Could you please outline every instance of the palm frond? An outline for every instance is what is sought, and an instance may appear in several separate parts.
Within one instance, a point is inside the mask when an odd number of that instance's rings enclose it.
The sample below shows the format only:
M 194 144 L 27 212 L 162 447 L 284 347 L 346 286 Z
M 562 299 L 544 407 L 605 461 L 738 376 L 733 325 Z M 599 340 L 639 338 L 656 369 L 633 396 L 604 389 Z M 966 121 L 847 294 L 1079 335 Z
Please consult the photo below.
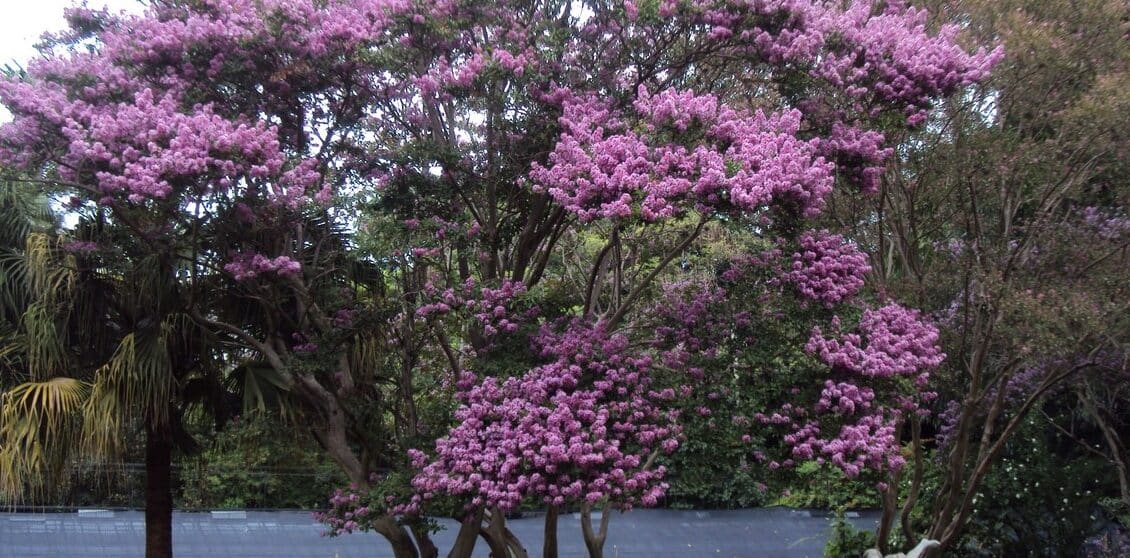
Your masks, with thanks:
M 353 372 L 363 377 L 355 377 L 354 381 L 371 381 L 382 369 L 388 354 L 387 344 L 380 337 L 369 335 L 356 335 L 351 347 L 350 365 Z
M 0 184 L 0 245 L 16 246 L 28 235 L 34 232 L 51 230 L 55 225 L 55 217 L 47 197 L 38 189 L 23 184 L 5 182 Z
M 45 233 L 31 233 L 26 237 L 24 254 L 27 270 L 28 283 L 33 293 L 39 298 L 55 301 L 64 299 L 72 291 L 74 284 L 73 266 L 63 265 L 63 261 L 58 258 L 57 238 Z
M 111 358 L 96 371 L 91 395 L 84 410 L 83 430 L 88 443 L 86 449 L 91 456 L 106 458 L 119 453 L 123 421 L 130 417 L 143 418 L 158 427 L 168 424 L 170 402 L 172 398 L 174 383 L 165 336 L 132 332 L 123 338 Z
M 29 297 L 29 288 L 27 266 L 22 253 L 13 249 L 0 248 L 0 316 L 10 319 L 23 313 Z
M 28 372 L 31 378 L 38 379 L 52 377 L 60 374 L 66 369 L 66 353 L 63 340 L 56 327 L 55 317 L 43 300 L 38 300 L 29 305 L 22 318 L 23 338 Z
M 54 486 L 62 473 L 66 459 L 74 445 L 79 423 L 78 418 L 89 391 L 88 385 L 74 378 L 58 377 L 43 381 L 22 383 L 0 396 L 0 495 L 8 499 L 15 499 L 29 491 L 37 493 Z
M 263 413 L 274 410 L 278 411 L 283 418 L 292 416 L 293 407 L 290 403 L 288 382 L 277 370 L 265 363 L 252 361 L 243 364 L 234 369 L 228 377 L 229 386 L 232 391 L 242 395 L 244 412 Z

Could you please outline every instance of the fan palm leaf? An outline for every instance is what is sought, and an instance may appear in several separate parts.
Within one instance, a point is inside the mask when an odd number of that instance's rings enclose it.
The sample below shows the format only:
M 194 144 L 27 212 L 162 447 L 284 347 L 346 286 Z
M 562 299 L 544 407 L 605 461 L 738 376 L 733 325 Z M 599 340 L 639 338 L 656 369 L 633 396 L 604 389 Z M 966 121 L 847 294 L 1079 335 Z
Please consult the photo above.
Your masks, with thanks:
M 0 398 L 0 492 L 11 499 L 29 493 L 38 494 L 56 485 L 64 462 L 79 433 L 79 416 L 90 389 L 87 384 L 75 378 L 59 377 L 43 381 L 22 383 L 5 392 Z

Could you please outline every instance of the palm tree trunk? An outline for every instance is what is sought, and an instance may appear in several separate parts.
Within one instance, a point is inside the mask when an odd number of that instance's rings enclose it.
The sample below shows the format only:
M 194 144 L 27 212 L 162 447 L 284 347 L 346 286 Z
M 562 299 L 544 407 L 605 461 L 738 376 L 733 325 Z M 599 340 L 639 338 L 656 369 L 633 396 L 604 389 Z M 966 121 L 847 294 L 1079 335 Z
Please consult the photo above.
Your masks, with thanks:
M 145 504 L 146 558 L 171 558 L 173 554 L 172 549 L 172 497 L 171 466 L 172 440 L 167 433 L 147 427 L 146 438 L 146 500 Z

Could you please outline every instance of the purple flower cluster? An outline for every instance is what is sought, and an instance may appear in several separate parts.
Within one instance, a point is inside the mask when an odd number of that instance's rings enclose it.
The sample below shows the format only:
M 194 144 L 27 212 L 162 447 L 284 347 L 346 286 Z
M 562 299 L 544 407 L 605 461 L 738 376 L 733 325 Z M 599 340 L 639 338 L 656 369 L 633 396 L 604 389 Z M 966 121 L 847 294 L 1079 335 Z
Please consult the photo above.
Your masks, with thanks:
M 736 322 L 743 322 L 744 315 L 727 316 L 720 312 L 719 306 L 727 298 L 727 291 L 715 285 L 699 281 L 678 281 L 663 285 L 663 297 L 654 304 L 652 310 L 659 323 L 655 328 L 656 338 L 652 345 L 659 349 L 668 348 L 670 352 L 693 353 L 712 353 L 730 334 Z M 673 364 L 683 359 L 666 356 L 663 361 Z
M 1 82 L 0 98 L 13 107 L 18 119 L 13 127 L 0 129 L 0 145 L 14 144 L 12 134 L 23 135 L 25 118 L 43 117 L 58 121 L 58 131 L 66 140 L 67 150 L 59 159 L 61 176 L 66 180 L 80 180 L 84 172 L 93 175 L 100 190 L 107 196 L 124 195 L 133 203 L 170 197 L 176 184 L 188 178 L 207 177 L 215 190 L 224 191 L 241 179 L 280 177 L 279 187 L 304 189 L 311 176 L 303 176 L 304 181 L 294 181 L 290 175 L 282 177 L 283 161 L 276 132 L 262 123 L 252 124 L 227 119 L 215 114 L 210 106 L 200 106 L 188 114 L 180 112 L 180 99 L 173 93 L 158 94 L 151 89 L 142 89 L 128 102 L 100 105 L 66 101 L 41 94 L 41 88 L 27 83 Z M 2 149 L 0 155 L 8 163 L 17 163 L 31 157 L 30 153 Z M 23 117 L 30 112 L 36 117 Z M 22 145 L 36 145 L 18 141 Z
M 441 291 L 431 283 L 425 284 L 425 293 L 431 301 L 417 308 L 416 315 L 422 317 L 444 315 L 454 311 L 468 310 L 481 327 L 483 335 L 488 338 L 503 333 L 515 333 L 522 323 L 536 317 L 537 307 L 520 313 L 511 308 L 514 299 L 526 292 L 527 288 L 523 282 L 503 278 L 497 288 L 484 287 L 476 288 L 476 281 L 470 277 L 459 289 L 449 288 Z
M 1083 222 L 1097 234 L 1101 239 L 1109 241 L 1116 241 L 1130 234 L 1130 219 L 1124 215 L 1114 213 L 1095 207 L 1086 207 L 1081 212 Z
M 330 511 L 313 513 L 315 520 L 326 525 L 328 529 L 322 536 L 338 536 L 348 534 L 368 528 L 367 520 L 376 515 L 371 507 L 365 502 L 354 486 L 347 489 L 336 489 L 330 499 Z
M 783 437 L 794 459 L 829 461 L 852 478 L 865 471 L 897 470 L 905 464 L 896 435 L 898 423 L 908 414 L 919 412 L 918 401 L 930 399 L 934 394 L 922 391 L 932 370 L 940 365 L 945 356 L 938 345 L 938 332 L 934 326 L 922 320 L 916 312 L 897 305 L 889 305 L 875 310 L 865 310 L 858 326 L 858 333 L 842 333 L 838 339 L 825 339 L 819 328 L 814 329 L 805 349 L 846 377 L 840 380 L 826 380 L 812 409 L 802 405 L 786 404 L 772 414 L 756 413 L 753 418 L 762 424 L 783 426 L 789 432 Z M 900 393 L 896 384 L 892 392 L 888 380 L 897 377 L 912 378 L 913 392 Z M 838 317 L 832 324 L 839 329 Z
M 261 254 L 253 253 L 240 253 L 235 255 L 229 263 L 224 266 L 225 271 L 231 274 L 238 281 L 250 280 L 264 274 L 272 273 L 282 277 L 296 275 L 301 272 L 301 264 L 287 256 L 278 256 L 274 258 L 269 258 Z
M 848 242 L 841 236 L 822 230 L 817 232 L 810 231 L 803 233 L 799 239 L 799 247 L 801 251 L 793 254 L 791 266 L 781 274 L 781 279 L 795 288 L 799 295 L 829 308 L 855 296 L 863 286 L 865 276 L 870 270 L 867 256 L 854 243 Z
M 733 209 L 753 213 L 773 204 L 787 203 L 806 216 L 818 214 L 831 187 L 833 165 L 818 155 L 818 141 L 797 138 L 802 114 L 794 110 L 768 115 L 760 111 L 751 114 L 729 108 L 712 95 L 700 95 L 668 89 L 652 95 L 641 86 L 633 115 L 611 109 L 606 103 L 590 97 L 574 97 L 564 101 L 563 132 L 545 167 L 534 163 L 530 176 L 535 189 L 547 191 L 559 203 L 585 221 L 603 218 L 626 218 L 637 215 L 648 222 L 681 215 L 688 209 Z
M 20 167 L 51 161 L 64 181 L 94 183 L 103 194 L 97 200 L 107 204 L 121 197 L 137 205 L 154 199 L 193 204 L 210 194 L 229 196 L 238 188 L 259 193 L 269 202 L 293 208 L 308 202 L 328 203 L 332 195 L 315 161 L 286 155 L 277 125 L 268 124 L 253 107 L 241 117 L 207 102 L 197 103 L 200 80 L 219 81 L 257 69 L 252 60 L 307 60 L 309 64 L 292 64 L 291 73 L 333 72 L 355 49 L 388 40 L 386 28 L 412 4 L 404 0 L 266 0 L 209 0 L 198 4 L 164 3 L 152 6 L 143 16 L 115 15 L 82 7 L 69 9 L 66 16 L 76 31 L 52 36 L 53 41 L 81 40 L 79 29 L 97 29 L 97 50 L 48 48 L 28 65 L 27 76 L 0 79 L 0 99 L 13 114 L 13 121 L 0 129 L 0 162 Z
M 78 254 L 89 254 L 99 250 L 99 246 L 96 242 L 77 240 L 66 241 L 62 246 L 62 249 L 67 252 Z
M 903 376 L 912 378 L 917 386 L 922 387 L 927 383 L 931 370 L 941 364 L 946 357 L 938 345 L 939 333 L 934 325 L 922 319 L 917 311 L 907 309 L 895 303 L 875 310 L 865 310 L 859 324 L 859 333 L 845 333 L 838 338 L 825 338 L 819 327 L 814 328 L 805 348 L 833 368 L 859 374 L 868 377 L 884 378 Z
M 844 124 L 838 121 L 833 123 L 830 135 L 820 141 L 820 153 L 828 159 L 835 162 L 837 170 L 851 183 L 860 188 L 862 192 L 870 194 L 878 192 L 885 161 L 893 153 L 893 149 L 884 146 L 885 139 L 882 133 Z
M 434 458 L 420 451 L 412 451 L 414 462 L 420 471 L 412 483 L 418 494 L 399 509 L 412 511 L 441 493 L 463 497 L 472 505 L 488 505 L 510 510 L 525 498 L 534 498 L 557 505 L 610 498 L 625 508 L 637 503 L 654 506 L 665 491 L 664 467 L 646 467 L 651 453 L 675 451 L 679 431 L 673 414 L 662 409 L 660 395 L 650 391 L 649 357 L 633 356 L 626 337 L 607 334 L 602 327 L 573 322 L 559 333 L 546 326 L 537 338 L 543 356 L 553 360 L 520 376 L 502 380 L 486 378 L 474 384 L 461 395 L 462 402 L 455 416 L 457 423 L 446 435 L 436 441 Z
M 711 29 L 710 36 L 718 40 L 729 40 L 774 63 L 790 62 L 811 66 L 811 75 L 824 79 L 862 101 L 871 100 L 904 107 L 911 124 L 921 122 L 932 99 L 984 78 L 1003 55 L 1003 49 L 967 53 L 955 39 L 960 30 L 957 25 L 945 25 L 933 36 L 927 29 L 927 11 L 907 6 L 905 1 L 854 0 L 846 4 L 805 0 L 773 0 L 754 2 L 735 0 L 694 0 L 690 2 L 665 1 L 659 10 L 672 15 L 683 5 Z M 767 21 L 780 22 L 776 27 L 762 27 L 748 22 Z

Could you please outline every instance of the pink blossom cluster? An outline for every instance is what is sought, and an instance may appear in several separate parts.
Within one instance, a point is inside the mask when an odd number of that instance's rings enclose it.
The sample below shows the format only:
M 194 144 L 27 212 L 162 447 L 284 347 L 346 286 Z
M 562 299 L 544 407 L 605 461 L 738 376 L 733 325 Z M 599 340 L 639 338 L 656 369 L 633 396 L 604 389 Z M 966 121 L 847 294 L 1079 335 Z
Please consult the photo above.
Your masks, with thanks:
M 803 298 L 817 302 L 829 308 L 855 296 L 863 286 L 865 276 L 870 270 L 867 255 L 860 250 L 856 244 L 847 241 L 841 236 L 823 230 L 816 232 L 810 231 L 803 233 L 799 239 L 800 252 L 793 253 L 791 266 L 781 274 L 781 280 L 792 285 Z
M 820 398 L 815 407 L 816 412 L 830 412 L 840 415 L 854 415 L 857 411 L 862 412 L 870 409 L 875 398 L 875 392 L 870 387 L 861 387 L 849 382 L 836 382 L 832 380 L 826 380 L 820 394 Z
M 931 99 L 983 79 L 1003 55 L 1003 49 L 967 53 L 955 39 L 961 28 L 953 24 L 945 25 L 934 35 L 927 28 L 927 11 L 907 6 L 905 1 L 853 0 L 847 3 L 804 0 L 771 0 L 755 2 L 740 0 L 696 0 L 689 2 L 664 1 L 660 12 L 674 15 L 680 5 L 686 6 L 708 30 L 711 38 L 746 46 L 770 63 L 794 63 L 809 66 L 812 74 L 862 100 L 869 99 L 891 105 L 902 105 L 911 123 L 916 124 L 924 118 Z M 764 25 L 764 21 L 776 22 L 774 26 Z
M 474 317 L 483 328 L 484 335 L 490 337 L 502 332 L 513 333 L 517 330 L 521 322 L 533 316 L 525 315 L 517 315 L 507 306 L 518 296 L 526 292 L 527 288 L 523 282 L 503 278 L 498 288 L 482 287 L 477 298 L 466 301 L 468 309 L 474 312 Z
M 905 459 L 901 456 L 899 442 L 895 437 L 897 416 L 885 416 L 880 413 L 862 415 L 856 421 L 843 424 L 834 438 L 820 438 L 818 429 L 810 427 L 812 423 L 785 438 L 786 443 L 793 444 L 792 454 L 797 458 L 814 459 L 819 463 L 829 460 L 849 477 L 855 477 L 865 470 L 881 471 L 885 470 L 898 471 L 905 463 Z
M 880 405 L 873 390 L 847 382 L 836 382 L 827 380 L 811 415 L 805 407 L 787 404 L 771 415 L 756 413 L 752 416 L 759 424 L 783 426 L 787 432 L 781 439 L 790 449 L 791 459 L 770 463 L 792 467 L 797 460 L 814 461 L 821 464 L 829 461 L 850 477 L 856 477 L 865 470 L 879 471 L 899 469 L 905 462 L 900 453 L 899 441 L 896 437 L 896 425 L 901 419 L 900 413 Z
M 124 63 L 165 65 L 189 79 L 214 78 L 230 63 L 248 59 L 259 53 L 285 53 L 300 59 L 333 61 L 334 57 L 385 38 L 385 32 L 396 17 L 412 6 L 408 0 L 331 0 L 327 2 L 312 0 L 206 0 L 193 7 L 177 3 L 156 4 L 141 16 L 127 16 L 116 22 L 102 38 L 105 49 L 116 61 Z M 201 66 L 206 69 L 206 75 L 195 75 Z
M 175 185 L 187 179 L 204 179 L 217 192 L 227 191 L 239 180 L 276 178 L 279 188 L 302 191 L 319 178 L 318 173 L 297 175 L 283 170 L 284 162 L 275 130 L 262 123 L 251 124 L 218 116 L 209 105 L 195 107 L 190 113 L 181 112 L 179 96 L 171 92 L 160 94 L 149 88 L 137 92 L 129 102 L 95 105 L 79 102 L 66 102 L 51 95 L 42 95 L 40 87 L 30 83 L 1 82 L 0 97 L 17 115 L 13 126 L 0 129 L 0 145 L 21 144 L 26 150 L 34 146 L 23 135 L 23 126 L 43 119 L 60 122 L 57 129 L 68 146 L 59 159 L 61 176 L 67 180 L 81 180 L 84 174 L 93 175 L 100 190 L 107 195 L 124 194 L 132 203 L 165 198 L 174 192 Z M 32 158 L 32 153 L 2 148 L 0 157 L 13 165 Z
M 868 377 L 885 378 L 900 376 L 912 378 L 918 387 L 925 386 L 931 370 L 941 364 L 946 357 L 938 345 L 939 335 L 937 328 L 929 322 L 922 319 L 917 311 L 907 309 L 896 304 L 890 304 L 881 308 L 865 310 L 860 321 L 858 333 L 844 333 L 838 338 L 825 338 L 819 326 L 814 328 L 805 349 L 835 369 L 853 372 Z
M 893 304 L 874 310 L 864 310 L 858 326 L 858 333 L 841 333 L 839 339 L 826 339 L 816 327 L 805 349 L 815 354 L 842 379 L 826 379 L 813 406 L 787 403 L 771 414 L 755 413 L 752 417 L 762 425 L 782 427 L 788 432 L 782 437 L 794 460 L 829 461 L 852 478 L 865 471 L 899 470 L 904 463 L 896 433 L 898 424 L 909 414 L 919 412 L 919 401 L 929 400 L 935 394 L 921 391 L 925 386 L 931 371 L 941 363 L 945 355 L 939 350 L 937 328 L 919 318 L 918 313 Z M 914 385 L 911 392 L 900 390 L 899 384 L 890 382 L 895 377 L 910 378 Z M 839 318 L 834 318 L 832 327 L 840 329 Z
M 533 164 L 530 177 L 535 189 L 547 191 L 559 203 L 585 221 L 601 218 L 625 218 L 637 215 L 648 222 L 680 215 L 692 207 L 757 211 L 774 204 L 787 204 L 808 217 L 818 213 L 831 189 L 833 165 L 818 155 L 818 141 L 798 138 L 802 113 L 794 110 L 767 115 L 760 111 L 751 114 L 729 108 L 713 96 L 667 89 L 652 95 L 641 85 L 633 114 L 612 109 L 607 103 L 585 96 L 565 100 L 561 136 L 546 165 Z
M 99 250 L 99 246 L 96 242 L 80 240 L 73 240 L 65 242 L 62 246 L 62 249 L 67 252 L 78 254 L 89 254 Z
M 224 269 L 238 281 L 244 281 L 252 279 L 264 274 L 272 273 L 282 277 L 296 275 L 301 272 L 301 264 L 287 256 L 278 256 L 274 258 L 269 258 L 261 254 L 244 252 L 235 254 L 230 262 L 225 265 Z
M 507 49 L 497 46 L 488 50 L 477 45 L 471 48 L 471 54 L 464 57 L 440 57 L 427 72 L 413 79 L 413 83 L 424 96 L 442 95 L 447 96 L 443 92 L 450 89 L 467 89 L 472 87 L 476 79 L 485 71 L 493 67 L 502 69 L 520 78 L 527 70 L 533 70 L 539 68 L 540 60 L 536 52 L 528 48 L 514 53 Z
M 624 508 L 636 503 L 654 506 L 665 491 L 663 466 L 645 467 L 652 452 L 672 452 L 678 447 L 676 419 L 649 390 L 650 357 L 633 355 L 625 336 L 607 334 L 602 327 L 573 322 L 558 333 L 546 325 L 536 339 L 541 355 L 552 360 L 521 375 L 503 380 L 485 377 L 461 395 L 462 402 L 455 415 L 456 426 L 436 442 L 434 457 L 413 450 L 413 460 L 420 471 L 412 483 L 418 494 L 400 510 L 409 512 L 442 493 L 465 498 L 472 505 L 488 505 L 510 510 L 525 498 L 533 498 L 557 505 L 610 498 Z
M 820 141 L 820 153 L 836 164 L 837 171 L 852 184 L 860 188 L 862 192 L 870 194 L 878 192 L 885 161 L 893 153 L 893 149 L 884 146 L 885 139 L 882 133 L 844 124 L 837 121 L 832 124 L 831 133 Z
M 677 281 L 663 285 L 663 295 L 652 308 L 659 325 L 655 327 L 655 343 L 656 348 L 669 347 L 675 350 L 693 353 L 713 352 L 725 337 L 729 336 L 736 322 L 741 322 L 742 315 L 727 316 L 720 311 L 720 305 L 726 300 L 727 291 L 719 286 L 699 281 Z
M 478 288 L 474 278 L 469 278 L 458 289 L 448 288 L 441 291 L 432 283 L 426 284 L 424 291 L 430 301 L 417 308 L 416 315 L 420 317 L 440 316 L 456 311 L 465 310 L 469 312 L 482 328 L 483 335 L 488 338 L 503 333 L 515 333 L 521 324 L 535 317 L 537 313 L 536 306 L 524 312 L 517 312 L 512 307 L 516 298 L 526 292 L 527 288 L 523 282 L 506 279 L 500 280 L 498 288 L 484 287 Z
M 322 536 L 338 536 L 368 529 L 368 520 L 376 515 L 371 507 L 365 501 L 353 485 L 347 489 L 336 489 L 329 499 L 330 511 L 313 513 L 315 520 L 327 526 L 327 530 Z
M 0 129 L 0 162 L 21 167 L 49 162 L 56 163 L 62 180 L 95 183 L 104 194 L 99 201 L 108 202 L 120 195 L 134 203 L 168 199 L 180 200 L 187 189 L 197 198 L 213 192 L 222 195 L 237 187 L 261 188 L 269 201 L 292 208 L 309 201 L 327 204 L 332 194 L 315 161 L 299 157 L 287 162 L 279 135 L 288 131 L 259 119 L 305 82 L 312 85 L 315 74 L 349 66 L 350 52 L 388 40 L 386 29 L 412 4 L 406 0 L 266 0 L 209 0 L 197 3 L 156 3 L 142 15 L 113 15 L 79 6 L 66 13 L 74 30 L 49 38 L 57 43 L 87 39 L 83 34 L 93 29 L 95 50 L 44 47 L 41 56 L 29 63 L 26 77 L 15 76 L 0 80 L 0 99 L 13 114 L 13 121 Z M 243 95 L 239 104 L 259 98 L 270 105 L 242 107 L 242 117 L 200 83 L 245 83 L 248 78 L 262 78 L 262 65 L 254 60 L 278 60 L 275 76 L 287 75 L 287 84 L 272 77 L 260 84 L 256 95 Z
M 927 31 L 928 11 L 908 6 L 902 1 L 880 3 L 875 0 L 853 0 L 846 10 L 840 11 L 825 4 L 811 2 L 812 10 L 825 10 L 818 18 L 812 26 L 829 41 L 834 36 L 838 44 L 832 45 L 829 55 L 822 58 L 813 73 L 860 96 L 871 95 L 885 102 L 906 103 L 910 124 L 916 124 L 923 119 L 933 97 L 949 94 L 959 88 L 985 78 L 991 69 L 1003 56 L 1003 49 L 999 47 L 990 52 L 981 49 L 970 55 L 955 40 L 961 28 L 954 24 L 943 25 L 935 36 Z M 876 8 L 884 4 L 886 8 L 876 14 Z
M 494 2 L 436 2 L 413 5 L 408 32 L 396 38 L 397 44 L 423 49 L 430 55 L 417 61 L 420 65 L 408 80 L 420 97 L 446 99 L 474 90 L 480 77 L 485 75 L 515 80 L 532 73 L 554 69 L 561 59 L 546 60 L 547 52 L 538 48 L 540 30 L 536 19 L 516 16 L 525 6 L 511 0 Z M 462 22 L 474 19 L 475 26 L 452 26 L 452 22 Z M 438 42 L 448 48 L 437 52 L 434 45 Z

